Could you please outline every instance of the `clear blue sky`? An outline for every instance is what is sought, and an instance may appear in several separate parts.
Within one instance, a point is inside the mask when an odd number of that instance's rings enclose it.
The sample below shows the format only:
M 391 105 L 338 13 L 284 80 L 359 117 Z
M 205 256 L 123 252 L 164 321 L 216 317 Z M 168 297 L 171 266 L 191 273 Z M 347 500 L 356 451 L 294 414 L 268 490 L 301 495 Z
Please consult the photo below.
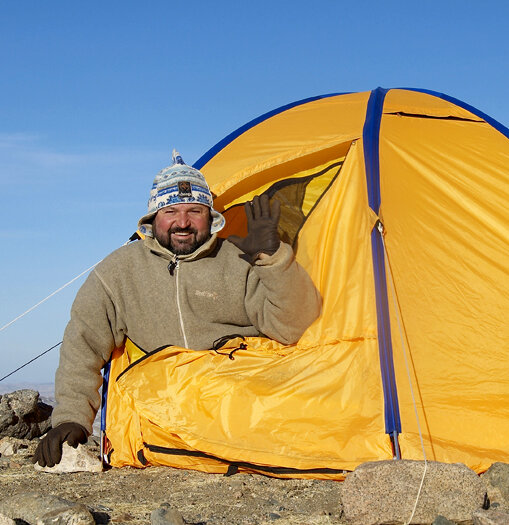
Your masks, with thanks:
M 190 164 L 227 134 L 258 115 L 295 100 L 326 93 L 370 90 L 378 86 L 425 88 L 443 92 L 467 102 L 509 126 L 507 25 L 509 5 L 505 0 L 480 2 L 468 1 L 298 1 L 131 1 L 5 0 L 0 7 L 0 199 L 2 255 L 0 259 L 0 327 L 120 245 L 130 236 L 144 211 L 154 174 L 169 163 L 170 148 L 177 147 Z M 60 340 L 79 282 L 0 334 L 1 364 L 0 377 Z M 52 382 L 58 359 L 56 350 L 7 380 L 11 382 Z

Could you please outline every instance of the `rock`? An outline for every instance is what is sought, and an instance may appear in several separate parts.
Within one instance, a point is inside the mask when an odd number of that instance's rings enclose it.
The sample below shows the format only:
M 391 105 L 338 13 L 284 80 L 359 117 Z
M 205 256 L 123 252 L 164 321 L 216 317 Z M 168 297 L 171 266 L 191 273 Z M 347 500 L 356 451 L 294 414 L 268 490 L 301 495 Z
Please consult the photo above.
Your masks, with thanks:
M 481 509 L 474 512 L 472 516 L 473 520 L 473 525 L 507 525 L 509 522 L 509 512 L 507 509 L 499 508 L 490 509 L 486 510 Z
M 174 509 L 172 509 L 170 505 L 164 502 L 159 508 L 154 510 L 151 514 L 151 525 L 186 525 L 180 513 Z
M 89 472 L 102 472 L 102 464 L 99 458 L 86 447 L 80 444 L 76 449 L 64 442 L 62 449 L 62 458 L 59 464 L 58 464 L 53 467 L 42 467 L 37 463 L 33 466 L 36 470 L 44 472 L 53 473 Z
M 12 519 L 0 514 L 0 525 L 16 525 L 16 522 Z
M 29 440 L 16 438 L 12 437 L 5 437 L 0 439 L 0 456 L 12 456 L 17 454 L 22 455 L 28 455 L 36 449 Z
M 23 439 L 32 439 L 40 436 L 49 430 L 51 426 L 49 419 L 53 408 L 39 400 L 39 393 L 33 390 L 19 390 L 14 392 L 0 396 L 0 437 L 13 437 Z
M 37 525 L 96 525 L 92 515 L 84 505 L 71 502 L 55 496 L 36 493 L 19 494 L 14 498 L 4 498 L 0 500 L 0 514 L 13 520 L 22 520 L 30 524 Z
M 486 482 L 488 497 L 491 503 L 498 503 L 503 507 L 509 509 L 509 464 L 497 462 L 490 466 L 490 467 L 481 477 Z
M 449 520 L 443 516 L 440 515 L 436 517 L 432 523 L 432 525 L 456 525 L 456 523 L 450 520 Z
M 0 455 L 3 456 L 11 456 L 17 453 L 18 448 L 19 448 L 17 444 L 14 440 L 14 438 L 6 437 L 1 439 L 0 440 Z
M 342 501 L 346 522 L 353 525 L 364 525 L 384 523 L 398 524 L 408 522 L 412 513 L 426 464 L 422 461 L 400 460 L 363 463 L 353 472 L 347 475 L 342 492 Z M 447 464 L 436 462 L 428 462 L 426 474 L 414 516 L 410 523 L 431 523 L 439 515 L 456 522 L 470 521 L 473 511 L 482 507 L 486 490 L 485 484 L 475 473 L 463 464 Z

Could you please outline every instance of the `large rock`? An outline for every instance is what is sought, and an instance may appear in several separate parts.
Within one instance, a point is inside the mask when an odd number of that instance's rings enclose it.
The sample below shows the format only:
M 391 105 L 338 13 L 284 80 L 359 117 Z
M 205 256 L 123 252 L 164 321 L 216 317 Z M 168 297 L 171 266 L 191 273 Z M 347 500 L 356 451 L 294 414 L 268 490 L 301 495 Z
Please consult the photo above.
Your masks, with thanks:
M 102 472 L 102 464 L 98 456 L 91 451 L 86 446 L 80 445 L 74 448 L 64 442 L 62 448 L 62 457 L 60 463 L 59 463 L 53 467 L 41 467 L 37 462 L 35 465 L 35 469 L 40 471 L 52 473 L 92 472 Z
M 49 419 L 53 408 L 39 400 L 39 394 L 36 390 L 26 390 L 20 390 L 0 396 L 0 438 L 5 437 L 13 437 L 21 439 L 32 439 L 40 436 L 49 430 L 51 426 Z
M 422 461 L 396 460 L 392 461 L 371 462 L 362 464 L 353 472 L 347 475 L 342 492 L 342 500 L 345 518 L 348 523 L 355 525 L 395 524 L 408 523 L 414 507 L 426 464 Z M 428 462 L 423 485 L 411 523 L 418 524 L 431 524 L 438 515 L 458 523 L 471 521 L 473 512 L 483 506 L 486 490 L 485 484 L 475 473 L 463 464 L 446 464 L 435 462 Z
M 509 509 L 509 464 L 499 462 L 495 462 L 481 477 L 486 483 L 488 495 L 491 503 L 499 503 L 501 507 Z
M 29 493 L 25 494 L 19 494 L 14 497 L 0 499 L 0 515 L 15 520 L 22 520 L 30 524 L 37 525 L 95 525 L 95 521 L 92 515 L 83 504 L 74 503 L 55 496 L 36 493 Z

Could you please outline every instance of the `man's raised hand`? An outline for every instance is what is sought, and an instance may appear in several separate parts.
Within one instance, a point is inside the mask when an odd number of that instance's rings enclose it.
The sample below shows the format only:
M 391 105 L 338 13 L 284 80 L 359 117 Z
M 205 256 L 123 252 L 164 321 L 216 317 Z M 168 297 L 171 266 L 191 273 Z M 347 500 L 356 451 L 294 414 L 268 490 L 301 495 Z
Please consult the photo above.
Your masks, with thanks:
M 237 236 L 230 236 L 228 239 L 235 245 L 250 257 L 252 263 L 262 254 L 273 255 L 278 249 L 280 244 L 280 240 L 278 232 L 278 226 L 280 215 L 280 202 L 274 199 L 271 207 L 268 195 L 264 195 L 260 196 L 255 196 L 252 201 L 246 202 L 244 206 L 247 220 L 248 235 L 244 238 Z

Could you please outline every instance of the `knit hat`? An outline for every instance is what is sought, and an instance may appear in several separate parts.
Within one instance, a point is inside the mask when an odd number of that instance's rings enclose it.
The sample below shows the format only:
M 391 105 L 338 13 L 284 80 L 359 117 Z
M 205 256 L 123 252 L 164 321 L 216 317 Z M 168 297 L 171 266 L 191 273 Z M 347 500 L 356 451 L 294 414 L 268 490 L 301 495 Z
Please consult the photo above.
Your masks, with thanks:
M 172 158 L 173 164 L 160 171 L 155 177 L 148 202 L 148 213 L 141 218 L 138 223 L 138 228 L 140 232 L 148 236 L 152 236 L 152 220 L 159 209 L 176 204 L 187 203 L 197 203 L 202 204 L 210 208 L 212 218 L 211 233 L 215 233 L 221 230 L 225 224 L 225 218 L 213 208 L 213 200 L 211 191 L 202 173 L 193 167 L 186 165 L 178 152 L 173 149 Z

